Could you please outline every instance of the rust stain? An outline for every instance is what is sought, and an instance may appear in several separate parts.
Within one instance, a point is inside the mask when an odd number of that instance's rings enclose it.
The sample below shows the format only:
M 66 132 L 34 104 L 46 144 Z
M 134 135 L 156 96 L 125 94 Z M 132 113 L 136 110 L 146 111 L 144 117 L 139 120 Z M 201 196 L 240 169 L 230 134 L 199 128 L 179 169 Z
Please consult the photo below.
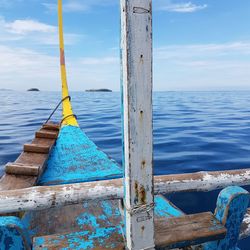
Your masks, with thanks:
M 64 50 L 62 49 L 60 49 L 60 63 L 61 65 L 65 65 L 65 61 Z
M 146 161 L 144 159 L 141 163 L 141 167 L 142 169 L 146 167 Z
M 141 185 L 139 191 L 139 201 L 141 204 L 145 204 L 146 202 L 146 193 L 145 189 L 143 185 Z
M 139 192 L 138 187 L 138 183 L 136 180 L 134 184 L 135 193 L 135 197 L 134 202 L 135 204 L 138 203 Z

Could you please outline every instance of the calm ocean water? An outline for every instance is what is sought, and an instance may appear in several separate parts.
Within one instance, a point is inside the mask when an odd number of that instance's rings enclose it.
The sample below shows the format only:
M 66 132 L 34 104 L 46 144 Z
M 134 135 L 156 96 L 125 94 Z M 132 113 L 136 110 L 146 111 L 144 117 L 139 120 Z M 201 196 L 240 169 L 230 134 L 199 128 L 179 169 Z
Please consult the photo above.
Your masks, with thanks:
M 155 92 L 154 97 L 154 168 L 155 174 L 183 173 L 210 170 L 220 170 L 244 168 L 250 167 L 250 92 Z M 22 150 L 22 145 L 33 138 L 34 133 L 47 118 L 60 99 L 60 92 L 32 92 L 0 91 L 0 105 L 2 109 L 0 123 L 0 174 L 3 174 L 3 167 L 7 162 L 15 160 Z M 121 129 L 120 106 L 120 93 L 96 93 L 72 92 L 71 96 L 74 111 L 77 115 L 80 126 L 86 133 L 102 150 L 121 163 Z M 216 199 L 218 191 L 206 193 L 192 193 L 167 196 L 187 213 L 214 210 Z M 242 250 L 249 250 L 250 239 L 240 243 Z M 60 120 L 60 111 L 55 116 L 56 120 Z

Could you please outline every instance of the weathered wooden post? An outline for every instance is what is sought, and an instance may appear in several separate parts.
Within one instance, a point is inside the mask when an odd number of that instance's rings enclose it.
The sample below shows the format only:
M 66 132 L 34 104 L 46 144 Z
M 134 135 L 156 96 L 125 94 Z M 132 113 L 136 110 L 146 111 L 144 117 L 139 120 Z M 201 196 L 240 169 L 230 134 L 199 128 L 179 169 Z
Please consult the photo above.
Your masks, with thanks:
M 122 86 L 123 98 L 123 131 L 125 178 L 124 184 L 125 190 L 124 204 L 125 212 L 126 240 L 128 249 L 154 249 L 154 232 L 153 213 L 154 201 L 153 194 L 152 161 L 152 0 L 121 0 L 121 22 L 122 76 L 123 82 Z

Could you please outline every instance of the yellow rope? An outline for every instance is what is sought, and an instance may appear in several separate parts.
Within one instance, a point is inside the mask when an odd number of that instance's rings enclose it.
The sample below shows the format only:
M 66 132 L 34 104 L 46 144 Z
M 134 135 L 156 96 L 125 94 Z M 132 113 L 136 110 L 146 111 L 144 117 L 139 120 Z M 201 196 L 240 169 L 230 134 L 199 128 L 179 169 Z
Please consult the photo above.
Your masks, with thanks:
M 63 106 L 63 110 L 62 125 L 67 125 L 78 126 L 77 120 L 76 119 L 73 113 L 71 104 L 70 99 L 65 97 L 69 96 L 67 81 L 66 72 L 65 60 L 64 49 L 64 44 L 63 29 L 63 25 L 62 6 L 62 0 L 58 0 L 58 18 L 59 34 L 60 54 L 60 67 L 61 71 L 62 91 L 62 99 L 66 98 L 65 99 L 62 106 Z

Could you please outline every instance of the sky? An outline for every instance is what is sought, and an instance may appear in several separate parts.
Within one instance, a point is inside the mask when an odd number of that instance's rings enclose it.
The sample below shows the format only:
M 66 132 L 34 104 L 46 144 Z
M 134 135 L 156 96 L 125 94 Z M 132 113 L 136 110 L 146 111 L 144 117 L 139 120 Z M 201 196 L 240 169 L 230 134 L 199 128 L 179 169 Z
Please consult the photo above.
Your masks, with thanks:
M 155 91 L 171 91 L 250 90 L 250 0 L 153 0 L 153 83 Z M 25 90 L 34 86 L 45 91 L 61 90 L 60 78 L 58 40 L 57 27 L 57 0 L 0 0 L 0 89 L 5 88 L 19 90 Z M 119 0 L 63 0 L 65 40 L 65 51 L 69 88 L 73 91 L 81 91 L 92 88 L 109 88 L 115 91 L 120 90 L 120 11 Z

